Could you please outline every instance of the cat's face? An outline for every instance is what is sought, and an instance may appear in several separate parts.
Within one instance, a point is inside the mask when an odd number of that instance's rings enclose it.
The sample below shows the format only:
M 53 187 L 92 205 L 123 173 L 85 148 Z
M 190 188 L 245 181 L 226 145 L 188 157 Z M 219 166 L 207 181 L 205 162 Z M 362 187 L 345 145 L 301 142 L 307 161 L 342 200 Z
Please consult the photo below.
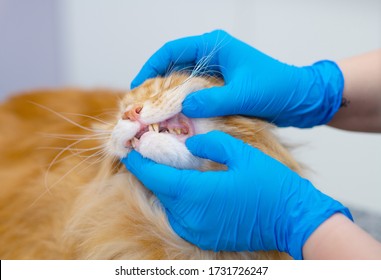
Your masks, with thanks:
M 220 81 L 181 74 L 175 74 L 164 78 L 156 78 L 148 80 L 139 87 L 127 93 L 122 100 L 120 106 L 120 112 L 117 117 L 116 123 L 112 130 L 111 136 L 107 144 L 108 153 L 114 156 L 121 158 L 126 157 L 129 152 L 134 148 L 144 156 L 157 162 L 173 166 L 179 168 L 198 168 L 201 164 L 201 159 L 193 156 L 187 149 L 185 145 L 185 140 L 193 135 L 207 132 L 215 128 L 212 119 L 190 119 L 181 113 L 183 101 L 187 95 L 195 91 L 213 86 L 217 86 L 222 84 Z

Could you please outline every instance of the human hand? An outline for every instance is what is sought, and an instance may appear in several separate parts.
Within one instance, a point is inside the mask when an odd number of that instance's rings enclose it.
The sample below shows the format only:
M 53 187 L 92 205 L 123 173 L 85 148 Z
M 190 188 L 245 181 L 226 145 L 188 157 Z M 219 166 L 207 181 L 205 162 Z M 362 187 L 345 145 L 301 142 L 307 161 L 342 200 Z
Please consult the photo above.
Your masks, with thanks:
M 222 31 L 218 30 L 199 36 L 188 37 L 168 42 L 147 61 L 131 84 L 132 88 L 141 84 L 144 80 L 160 75 L 165 75 L 167 71 L 180 68 L 188 69 L 193 68 L 196 75 L 200 75 L 218 72 L 224 79 L 226 85 L 198 91 L 188 96 L 183 103 L 183 113 L 190 117 L 207 117 L 239 114 L 259 117 L 281 126 L 310 127 L 328 122 L 340 107 L 344 82 L 341 71 L 333 61 L 320 61 L 311 66 L 301 67 L 291 66 L 274 59 L 267 55 Z
M 149 189 L 157 196 L 165 208 L 171 226 L 178 235 L 203 249 L 213 250 L 238 251 L 277 250 L 289 253 L 294 258 L 301 259 L 304 242 L 318 226 L 336 212 L 341 212 L 350 217 L 350 213 L 343 205 L 320 192 L 307 180 L 302 178 L 286 166 L 255 148 L 227 134 L 217 131 L 191 137 L 186 142 L 187 147 L 194 155 L 224 164 L 228 167 L 228 171 L 212 171 L 180 170 L 154 162 L 133 151 L 122 161 L 131 172 Z

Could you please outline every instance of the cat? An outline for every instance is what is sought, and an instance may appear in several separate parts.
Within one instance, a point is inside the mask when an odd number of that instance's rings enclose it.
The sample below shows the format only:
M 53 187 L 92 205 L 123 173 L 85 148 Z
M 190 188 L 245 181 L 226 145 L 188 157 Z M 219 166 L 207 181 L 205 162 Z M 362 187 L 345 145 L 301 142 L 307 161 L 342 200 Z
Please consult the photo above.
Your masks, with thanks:
M 240 116 L 232 116 L 201 119 L 189 119 L 181 113 L 181 103 L 189 93 L 200 89 L 223 85 L 223 81 L 217 78 L 199 76 L 187 73 L 173 73 L 167 76 L 149 79 L 140 86 L 128 92 L 107 89 L 91 90 L 69 89 L 32 91 L 17 95 L 0 105 L 0 183 L 0 259 L 291 259 L 287 254 L 274 251 L 268 252 L 217 252 L 202 250 L 179 237 L 172 229 L 158 199 L 139 182 L 119 161 L 133 149 L 139 151 L 142 155 L 155 161 L 179 168 L 210 170 L 224 169 L 225 166 L 193 156 L 185 147 L 184 140 L 193 135 L 217 129 L 239 138 L 282 162 L 298 173 L 302 169 L 289 152 L 274 135 L 272 125 L 259 119 Z

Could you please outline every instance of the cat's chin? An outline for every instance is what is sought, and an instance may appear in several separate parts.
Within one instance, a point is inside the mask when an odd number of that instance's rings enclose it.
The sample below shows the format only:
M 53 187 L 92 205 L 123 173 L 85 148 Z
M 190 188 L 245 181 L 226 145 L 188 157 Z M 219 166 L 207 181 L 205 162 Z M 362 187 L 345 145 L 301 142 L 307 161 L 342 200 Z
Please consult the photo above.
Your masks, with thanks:
M 179 141 L 175 135 L 167 133 L 145 132 L 141 137 L 139 141 L 139 145 L 135 149 L 145 157 L 150 159 L 156 162 L 174 167 L 181 169 L 199 169 L 202 165 L 204 160 L 193 155 L 189 151 L 186 147 L 183 141 Z

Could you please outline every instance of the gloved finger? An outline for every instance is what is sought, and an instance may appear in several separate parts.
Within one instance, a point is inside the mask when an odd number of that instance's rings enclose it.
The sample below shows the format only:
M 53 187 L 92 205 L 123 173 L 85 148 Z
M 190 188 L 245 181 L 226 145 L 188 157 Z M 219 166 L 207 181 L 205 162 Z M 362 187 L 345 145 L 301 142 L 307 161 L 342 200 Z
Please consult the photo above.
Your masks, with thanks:
M 161 69 L 156 68 L 156 64 L 158 63 L 154 61 L 157 60 L 157 59 L 154 54 L 143 66 L 137 75 L 132 81 L 129 88 L 133 89 L 139 86 L 146 80 L 161 75 L 160 71 Z
M 164 75 L 168 72 L 172 72 L 174 70 L 178 70 L 178 65 L 196 66 L 203 57 L 202 68 L 204 69 L 210 67 L 209 63 L 213 65 L 219 64 L 215 61 L 215 57 L 219 49 L 225 46 L 231 38 L 229 34 L 221 30 L 215 30 L 215 31 L 201 35 L 193 36 L 182 38 L 168 42 L 151 56 L 131 83 L 131 88 L 135 88 L 141 84 L 147 79 L 155 77 L 159 75 Z
M 137 152 L 133 150 L 129 153 L 127 157 L 121 160 L 128 170 L 138 178 L 143 184 L 146 187 L 159 196 L 162 195 L 172 197 L 176 195 L 176 187 L 180 179 L 183 174 L 183 170 L 179 170 L 165 165 L 159 164 L 149 159 L 143 157 Z
M 229 98 L 229 94 L 231 94 L 229 86 L 223 86 L 221 87 L 215 87 L 204 89 L 198 91 L 188 95 L 185 99 L 182 104 L 182 112 L 187 116 L 193 118 L 201 118 L 221 116 L 230 115 L 234 113 L 234 98 Z
M 167 43 L 152 55 L 144 65 L 137 75 L 133 80 L 131 84 L 131 88 L 135 88 L 141 84 L 147 79 L 155 77 L 159 75 L 164 75 L 168 72 L 170 72 L 175 69 L 177 65 L 196 65 L 199 51 L 198 48 L 199 46 L 197 38 L 200 36 L 192 36 L 171 41 Z
M 192 235 L 189 231 L 189 226 L 188 226 L 185 224 L 183 219 L 178 219 L 176 214 L 171 212 L 170 209 L 166 209 L 166 215 L 167 213 L 168 220 L 172 228 L 176 233 L 178 235 L 182 238 L 194 244 L 194 239 L 193 241 Z
M 170 224 L 172 228 L 176 233 L 178 235 L 182 238 L 195 245 L 203 250 L 216 250 L 211 243 L 207 242 L 202 242 L 203 238 L 188 225 L 184 224 L 184 220 L 180 219 L 176 219 L 176 215 L 172 215 L 172 214 L 169 209 L 166 209 L 166 211 L 168 218 Z
M 242 157 L 244 154 L 239 153 L 241 148 L 245 145 L 242 141 L 231 136 L 230 135 L 220 131 L 212 131 L 205 134 L 199 134 L 192 137 L 186 140 L 186 145 L 190 152 L 194 155 L 220 163 L 226 165 L 230 167 L 234 166 L 236 161 L 243 160 Z

